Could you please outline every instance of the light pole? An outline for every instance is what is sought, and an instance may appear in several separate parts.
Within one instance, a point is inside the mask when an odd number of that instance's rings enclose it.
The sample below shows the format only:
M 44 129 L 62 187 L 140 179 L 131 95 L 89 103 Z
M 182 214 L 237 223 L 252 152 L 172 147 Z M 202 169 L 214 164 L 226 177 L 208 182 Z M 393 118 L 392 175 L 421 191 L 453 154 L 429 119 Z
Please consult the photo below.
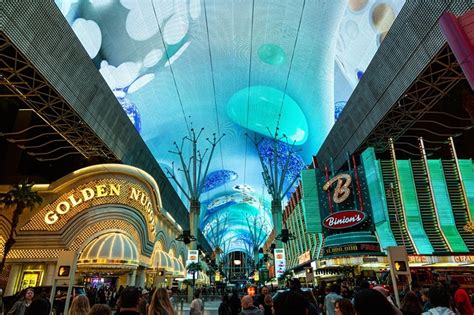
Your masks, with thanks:
M 274 134 L 269 133 L 272 138 L 262 138 L 258 141 L 256 135 L 252 140 L 256 148 L 262 167 L 262 174 L 264 182 L 272 199 L 271 206 L 273 225 L 277 236 L 281 235 L 282 229 L 282 201 L 285 196 L 299 177 L 301 171 L 305 166 L 304 162 L 295 149 L 295 141 L 291 144 L 288 143 L 286 135 L 280 136 L 278 132 L 279 130 L 277 127 Z M 277 247 L 282 247 L 281 242 L 277 240 Z
M 198 141 L 204 129 L 203 127 L 197 134 L 193 127 L 190 131 L 190 137 L 187 136 L 182 139 L 180 147 L 176 142 L 173 143 L 176 149 L 177 150 L 168 152 L 178 155 L 182 167 L 177 169 L 185 174 L 185 183 L 183 184 L 177 180 L 173 165 L 171 170 L 167 169 L 166 171 L 169 177 L 176 183 L 178 187 L 190 202 L 190 238 L 197 239 L 198 231 L 200 208 L 200 203 L 199 199 L 204 185 L 215 148 L 217 144 L 225 135 L 225 134 L 218 138 L 214 132 L 213 139 L 206 138 L 211 147 L 207 162 L 204 163 L 205 167 L 204 172 L 202 167 L 209 149 L 206 149 L 201 155 L 201 151 L 198 148 Z M 192 153 L 188 160 L 188 163 L 186 163 L 183 152 L 183 148 L 185 141 L 189 141 L 191 144 Z M 189 246 L 193 249 L 197 248 L 196 242 Z

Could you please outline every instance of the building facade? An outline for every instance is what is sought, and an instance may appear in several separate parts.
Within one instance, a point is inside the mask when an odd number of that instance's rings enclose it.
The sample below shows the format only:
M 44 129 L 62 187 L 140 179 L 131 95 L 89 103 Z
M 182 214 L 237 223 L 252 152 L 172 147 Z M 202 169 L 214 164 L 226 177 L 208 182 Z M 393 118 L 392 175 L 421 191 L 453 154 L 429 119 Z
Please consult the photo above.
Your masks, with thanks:
M 151 176 L 138 168 L 117 164 L 103 164 L 80 169 L 48 185 L 36 185 L 32 188 L 37 191 L 43 199 L 42 204 L 23 216 L 17 230 L 16 243 L 7 257 L 7 281 L 5 294 L 9 295 L 30 286 L 51 285 L 55 276 L 56 265 L 61 252 L 70 251 L 75 253 L 77 263 L 76 284 L 103 284 L 117 287 L 121 285 L 136 285 L 142 287 L 156 285 L 171 286 L 172 279 L 185 276 L 184 264 L 188 250 L 183 243 L 176 242 L 175 238 L 182 232 L 182 228 L 162 206 L 159 187 Z M 0 243 L 4 243 L 9 231 L 9 215 L 13 209 L 5 209 L 8 215 L 0 217 Z
M 293 270 L 297 276 L 304 276 L 304 267 L 313 267 L 317 279 L 347 277 L 380 278 L 389 266 L 386 251 L 389 246 L 403 246 L 407 249 L 410 266 L 419 274 L 419 282 L 433 281 L 431 271 L 445 271 L 449 274 L 459 276 L 474 269 L 473 241 L 474 235 L 472 227 L 474 186 L 474 165 L 472 159 L 459 159 L 453 154 L 452 159 L 397 159 L 394 150 L 391 159 L 378 159 L 373 148 L 368 148 L 360 156 L 349 161 L 345 170 L 337 173 L 330 172 L 327 167 L 316 167 L 303 171 L 301 183 L 284 210 L 284 223 L 294 238 L 285 244 L 287 268 Z M 267 248 L 273 240 L 267 241 Z M 429 277 L 425 271 L 430 270 Z

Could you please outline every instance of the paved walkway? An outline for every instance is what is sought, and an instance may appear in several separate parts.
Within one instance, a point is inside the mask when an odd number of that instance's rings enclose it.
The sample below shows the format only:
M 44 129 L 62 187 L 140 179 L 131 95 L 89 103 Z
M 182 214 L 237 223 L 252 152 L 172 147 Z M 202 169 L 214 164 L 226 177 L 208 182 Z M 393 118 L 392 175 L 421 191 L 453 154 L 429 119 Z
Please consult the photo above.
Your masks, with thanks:
M 222 301 L 206 301 L 205 304 L 205 310 L 203 315 L 217 315 L 218 313 L 218 308 L 221 302 Z M 182 310 L 180 305 L 179 304 L 176 308 L 175 306 L 176 315 L 188 315 L 190 311 L 190 303 L 183 303 L 183 305 Z
M 206 302 L 205 303 L 205 310 L 204 315 L 217 315 L 218 313 L 218 308 L 221 302 L 222 301 L 208 301 Z M 178 315 L 185 315 L 189 314 L 190 307 L 190 303 L 185 303 L 183 304 L 183 308 L 182 310 L 178 309 L 176 309 Z

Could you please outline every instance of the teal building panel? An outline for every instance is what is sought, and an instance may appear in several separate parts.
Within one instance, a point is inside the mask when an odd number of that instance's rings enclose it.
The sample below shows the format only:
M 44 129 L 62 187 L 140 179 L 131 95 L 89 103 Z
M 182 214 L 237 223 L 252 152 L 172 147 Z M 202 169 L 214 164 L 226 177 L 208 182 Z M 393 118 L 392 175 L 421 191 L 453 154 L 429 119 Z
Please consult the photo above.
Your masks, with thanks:
M 319 202 L 319 198 L 318 187 L 316 179 L 316 170 L 312 169 L 302 170 L 301 174 L 303 197 L 302 207 L 307 233 L 322 233 L 322 223 L 320 207 Z
M 428 166 L 431 180 L 431 184 L 433 191 L 433 195 L 440 227 L 450 247 L 453 252 L 469 252 L 467 247 L 457 229 L 453 211 L 445 178 L 442 165 L 441 160 L 428 160 Z
M 418 254 L 429 255 L 433 253 L 433 248 L 427 236 L 423 226 L 417 195 L 411 164 L 409 160 L 397 160 L 398 171 L 402 201 L 404 206 L 408 232 L 410 236 Z
M 370 147 L 365 150 L 361 155 L 361 159 L 365 172 L 365 174 L 370 200 L 372 207 L 372 218 L 375 225 L 376 231 L 381 247 L 385 249 L 389 246 L 398 246 L 392 232 L 389 220 L 389 216 L 386 199 L 384 191 L 382 175 L 380 167 L 380 163 L 376 158 L 374 148 Z

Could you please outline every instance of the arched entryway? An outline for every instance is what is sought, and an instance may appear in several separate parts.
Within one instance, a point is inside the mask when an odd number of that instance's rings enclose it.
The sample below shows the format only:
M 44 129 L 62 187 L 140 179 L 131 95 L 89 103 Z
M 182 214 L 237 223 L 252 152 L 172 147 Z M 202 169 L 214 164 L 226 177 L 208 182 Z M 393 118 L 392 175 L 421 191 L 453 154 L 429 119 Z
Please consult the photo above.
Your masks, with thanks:
M 130 276 L 139 267 L 139 256 L 137 247 L 134 241 L 123 233 L 112 232 L 104 234 L 90 242 L 85 248 L 80 255 L 77 264 L 77 269 L 83 278 L 84 284 L 98 288 L 104 287 L 111 287 L 116 288 L 121 285 L 125 285 L 131 282 Z
M 167 240 L 173 240 L 183 231 L 175 220 L 170 220 L 170 213 L 162 209 L 158 186 L 154 179 L 146 173 L 134 167 L 116 164 L 88 166 L 48 185 L 42 185 L 38 189 L 44 200 L 42 205 L 25 215 L 20 223 L 16 243 L 7 258 L 7 263 L 11 269 L 5 294 L 10 295 L 15 294 L 28 279 L 28 286 L 33 278 L 35 285 L 47 286 L 53 283 L 59 254 L 64 251 L 76 252 L 78 270 L 74 275 L 76 283 L 123 285 L 145 286 L 145 275 L 147 270 L 157 269 L 154 260 L 155 243 L 159 240 L 160 246 L 169 257 L 167 265 L 171 276 L 176 272 L 176 264 L 169 252 L 171 244 Z M 184 246 L 174 245 L 172 252 L 182 252 Z M 4 238 L 0 222 L 0 241 Z

